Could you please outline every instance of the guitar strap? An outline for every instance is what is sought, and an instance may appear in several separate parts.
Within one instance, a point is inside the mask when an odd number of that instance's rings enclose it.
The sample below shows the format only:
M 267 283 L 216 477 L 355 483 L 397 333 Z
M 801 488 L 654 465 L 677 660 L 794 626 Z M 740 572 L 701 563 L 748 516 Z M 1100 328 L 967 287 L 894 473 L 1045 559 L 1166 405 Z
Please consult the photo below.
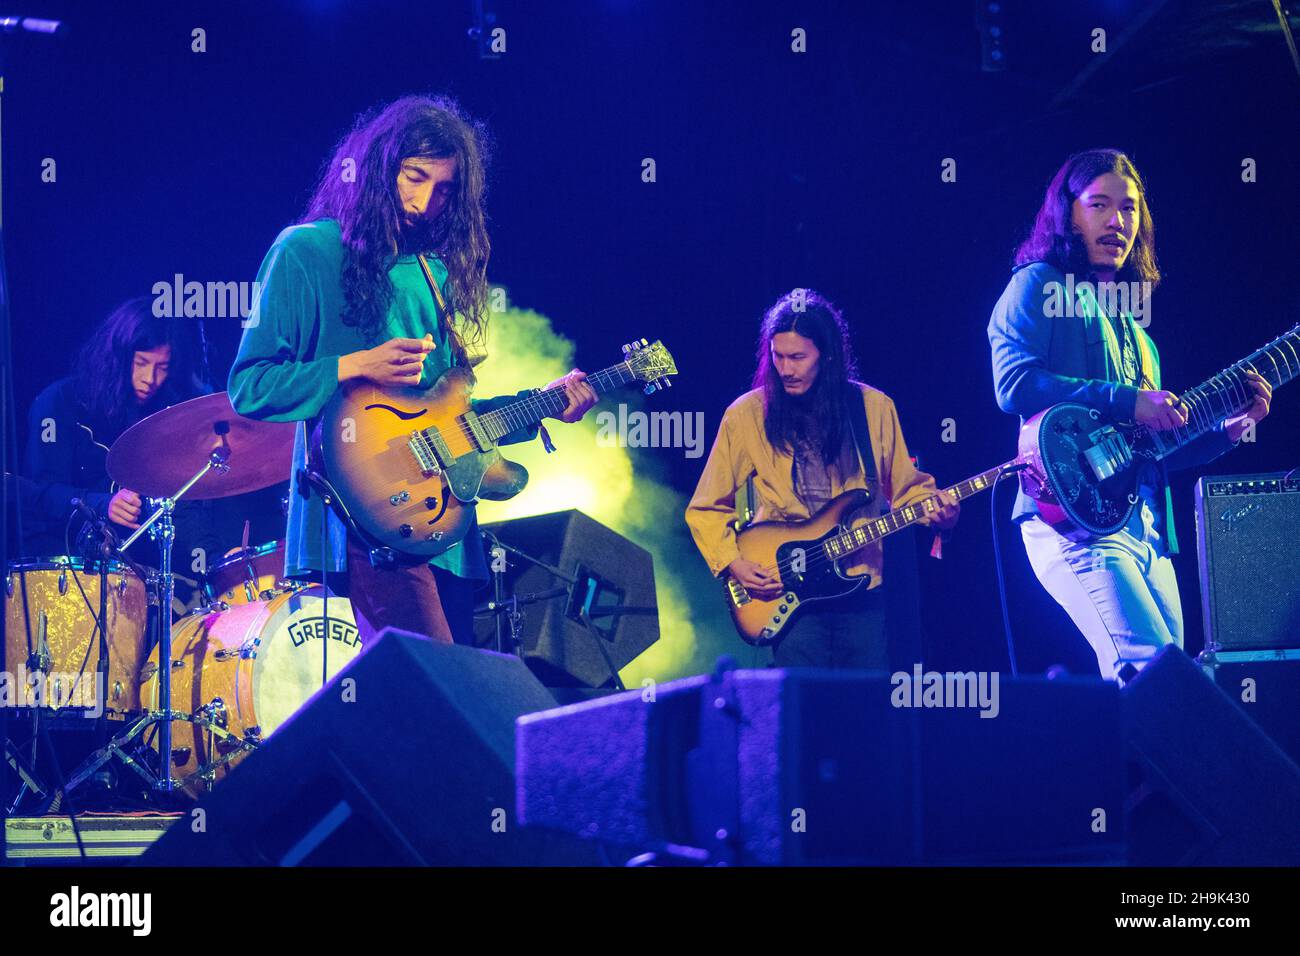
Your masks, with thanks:
M 877 478 L 876 464 L 865 412 L 865 405 L 861 391 L 855 384 L 849 383 L 846 398 L 848 403 L 849 415 L 856 446 L 862 463 L 867 489 L 873 500 L 876 492 Z
M 754 482 L 757 472 L 752 470 L 744 484 L 737 490 L 733 520 L 729 523 L 736 533 L 744 530 L 754 520 L 756 499 Z
M 433 276 L 426 258 L 423 254 L 417 256 L 418 261 L 435 300 L 436 308 L 440 327 L 453 352 L 453 365 L 460 363 L 463 350 L 457 347 L 459 340 L 457 334 L 452 326 L 451 311 L 441 289 Z
M 1140 367 L 1140 380 L 1137 387 L 1147 390 L 1153 390 L 1157 388 L 1155 376 L 1156 360 L 1151 348 L 1150 341 L 1147 335 L 1137 327 L 1131 316 L 1126 316 L 1126 320 L 1133 325 L 1132 331 L 1138 348 Z
M 469 357 L 452 324 L 452 312 L 442 292 L 434 278 L 425 256 L 421 254 L 417 258 L 435 300 L 440 326 L 452 351 L 452 366 L 460 365 L 468 369 L 472 367 Z M 548 454 L 555 451 L 555 446 L 545 426 L 538 422 L 539 435 Z

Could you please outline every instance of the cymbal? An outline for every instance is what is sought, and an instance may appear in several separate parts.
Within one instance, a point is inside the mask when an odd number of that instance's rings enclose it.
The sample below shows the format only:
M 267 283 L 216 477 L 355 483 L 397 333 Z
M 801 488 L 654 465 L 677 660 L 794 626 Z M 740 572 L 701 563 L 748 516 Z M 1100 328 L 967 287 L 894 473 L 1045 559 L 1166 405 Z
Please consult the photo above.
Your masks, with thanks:
M 118 485 L 148 497 L 173 496 L 208 460 L 211 452 L 224 444 L 229 449 L 228 470 L 212 468 L 184 496 L 190 499 L 214 499 L 259 490 L 290 478 L 296 422 L 273 423 L 254 420 L 235 413 L 226 391 L 202 396 L 160 410 L 127 429 L 113 444 L 107 456 L 107 471 Z

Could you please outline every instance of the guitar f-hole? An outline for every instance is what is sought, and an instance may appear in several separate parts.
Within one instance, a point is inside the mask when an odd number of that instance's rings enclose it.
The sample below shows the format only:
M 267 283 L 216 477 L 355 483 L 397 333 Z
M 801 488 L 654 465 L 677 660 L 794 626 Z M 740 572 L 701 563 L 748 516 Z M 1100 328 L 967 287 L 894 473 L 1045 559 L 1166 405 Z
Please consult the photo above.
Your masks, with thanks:
M 446 511 L 448 502 L 448 498 L 445 494 L 439 502 L 434 496 L 429 496 L 424 499 L 425 507 L 431 510 L 437 507 L 437 512 L 432 518 L 427 521 L 427 525 L 433 525 L 440 521 Z

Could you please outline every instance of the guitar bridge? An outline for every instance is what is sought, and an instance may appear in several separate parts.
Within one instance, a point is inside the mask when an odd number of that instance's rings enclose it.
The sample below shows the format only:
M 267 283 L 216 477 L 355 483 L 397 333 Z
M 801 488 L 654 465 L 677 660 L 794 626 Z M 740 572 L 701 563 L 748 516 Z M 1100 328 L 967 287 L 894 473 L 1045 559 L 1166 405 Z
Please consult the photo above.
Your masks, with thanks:
M 451 457 L 448 449 L 435 428 L 428 430 L 417 430 L 412 432 L 408 446 L 423 474 L 427 477 L 439 475 Z
M 734 578 L 728 578 L 727 587 L 730 599 L 735 607 L 739 607 L 749 603 L 751 599 L 746 589 Z

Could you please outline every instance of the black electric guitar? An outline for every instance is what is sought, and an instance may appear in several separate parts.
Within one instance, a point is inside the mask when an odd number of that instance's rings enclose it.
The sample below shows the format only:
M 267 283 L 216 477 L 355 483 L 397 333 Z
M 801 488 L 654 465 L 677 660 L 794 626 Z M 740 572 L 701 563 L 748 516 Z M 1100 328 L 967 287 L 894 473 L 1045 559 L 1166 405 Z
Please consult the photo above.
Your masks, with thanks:
M 1179 397 L 1189 412 L 1188 423 L 1176 429 L 1157 431 L 1138 425 L 1117 422 L 1080 403 L 1058 403 L 1026 421 L 1019 435 L 1019 454 L 1027 466 L 1021 476 L 1023 491 L 1037 502 L 1041 518 L 1068 539 L 1082 541 L 1113 533 L 1127 525 L 1137 504 L 1142 473 L 1168 455 L 1249 408 L 1254 398 L 1245 375 L 1255 370 L 1276 389 L 1300 375 L 1300 324 L 1260 349 Z

